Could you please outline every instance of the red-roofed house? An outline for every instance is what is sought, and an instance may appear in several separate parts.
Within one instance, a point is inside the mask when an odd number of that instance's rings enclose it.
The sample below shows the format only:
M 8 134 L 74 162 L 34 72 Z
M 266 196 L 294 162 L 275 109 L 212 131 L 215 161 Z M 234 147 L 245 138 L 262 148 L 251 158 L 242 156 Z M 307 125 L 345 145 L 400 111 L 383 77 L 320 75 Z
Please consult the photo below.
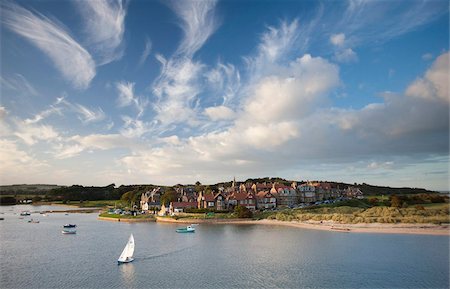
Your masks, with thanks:
M 227 198 L 227 204 L 229 209 L 232 209 L 237 206 L 242 206 L 247 208 L 251 210 L 256 210 L 256 198 L 254 194 L 253 193 L 239 192 L 232 192 Z
M 275 183 L 270 191 L 277 199 L 277 206 L 290 207 L 294 206 L 294 205 L 298 204 L 299 200 L 298 195 L 296 190 L 290 186 L 283 185 Z
M 215 194 L 211 192 L 203 194 L 202 191 L 199 195 L 197 200 L 198 204 L 198 208 L 202 208 L 220 210 L 225 210 L 225 199 L 223 193 L 220 192 Z
M 257 204 L 257 208 L 260 209 L 269 209 L 276 208 L 277 204 L 276 199 L 274 195 L 268 191 L 261 191 L 256 194 Z
M 171 215 L 175 215 L 175 214 L 184 212 L 186 209 L 193 208 L 197 208 L 197 202 L 171 202 L 169 208 L 169 214 Z

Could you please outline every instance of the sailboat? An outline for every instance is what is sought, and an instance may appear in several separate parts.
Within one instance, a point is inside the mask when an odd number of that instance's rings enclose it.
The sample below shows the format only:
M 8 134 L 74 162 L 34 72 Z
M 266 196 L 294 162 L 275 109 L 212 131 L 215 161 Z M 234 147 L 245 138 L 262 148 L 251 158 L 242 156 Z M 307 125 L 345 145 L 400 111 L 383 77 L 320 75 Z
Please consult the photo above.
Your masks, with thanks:
M 133 261 L 134 260 L 133 256 L 135 245 L 134 238 L 132 234 L 131 234 L 127 243 L 118 260 L 118 265 L 119 265 L 123 263 L 128 263 Z

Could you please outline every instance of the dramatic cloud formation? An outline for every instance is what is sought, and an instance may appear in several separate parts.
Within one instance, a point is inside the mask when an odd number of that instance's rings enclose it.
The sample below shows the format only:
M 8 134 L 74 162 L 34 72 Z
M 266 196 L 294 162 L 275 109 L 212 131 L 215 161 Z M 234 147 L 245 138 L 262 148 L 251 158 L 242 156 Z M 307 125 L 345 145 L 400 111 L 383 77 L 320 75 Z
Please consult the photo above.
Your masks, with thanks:
M 73 6 L 36 2 L 2 2 L 2 54 L 0 124 L 0 143 L 2 147 L 2 179 L 2 183 L 39 181 L 63 184 L 155 183 L 172 185 L 176 183 L 211 183 L 235 176 L 240 180 L 250 177 L 278 176 L 300 180 L 316 179 L 427 187 L 444 190 L 448 185 L 449 111 L 449 82 L 448 24 L 447 1 L 362 1 L 288 2 L 171 1 L 137 1 L 109 0 L 87 1 L 75 0 Z M 23 39 L 29 41 L 37 50 L 23 45 Z M 28 165 L 33 176 L 29 178 L 24 173 Z M 49 58 L 41 61 L 42 52 Z
M 122 43 L 125 27 L 126 6 L 122 0 L 107 0 L 85 1 L 79 0 L 75 2 L 85 20 L 84 22 L 85 32 L 87 36 L 87 42 L 96 57 L 98 64 L 103 65 L 119 59 L 123 56 L 123 47 Z
M 87 88 L 89 84 L 95 75 L 95 64 L 90 55 L 81 45 L 76 42 L 64 26 L 51 20 L 43 15 L 38 13 L 33 13 L 26 9 L 14 4 L 5 1 L 1 6 L 3 11 L 2 16 L 2 21 L 9 28 L 29 41 L 45 53 L 53 62 L 56 67 L 63 75 L 68 80 L 77 88 Z

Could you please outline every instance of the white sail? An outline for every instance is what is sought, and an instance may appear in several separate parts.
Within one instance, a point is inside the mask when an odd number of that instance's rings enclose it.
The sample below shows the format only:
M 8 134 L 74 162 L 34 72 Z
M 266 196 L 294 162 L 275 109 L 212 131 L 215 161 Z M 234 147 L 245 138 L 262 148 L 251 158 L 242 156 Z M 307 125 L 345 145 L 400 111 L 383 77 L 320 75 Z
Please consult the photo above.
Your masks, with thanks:
M 133 235 L 131 234 L 127 243 L 118 260 L 120 262 L 127 262 L 132 261 L 132 258 L 134 251 L 135 246 L 134 239 Z

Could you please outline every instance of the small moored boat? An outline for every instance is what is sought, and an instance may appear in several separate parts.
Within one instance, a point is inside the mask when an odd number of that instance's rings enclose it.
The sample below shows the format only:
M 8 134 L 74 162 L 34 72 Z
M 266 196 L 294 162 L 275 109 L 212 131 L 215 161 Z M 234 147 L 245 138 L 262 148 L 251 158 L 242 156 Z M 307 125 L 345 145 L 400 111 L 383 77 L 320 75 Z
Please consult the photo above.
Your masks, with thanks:
M 30 219 L 32 220 L 28 220 L 28 223 L 39 223 L 39 220 L 38 220 Z
M 188 226 L 184 228 L 180 228 L 176 229 L 176 232 L 179 233 L 191 233 L 195 232 L 195 228 L 191 225 L 192 226 Z
M 20 216 L 30 216 L 31 214 L 31 213 L 27 211 L 24 211 L 20 213 Z
M 65 234 L 76 234 L 76 227 L 78 227 L 74 224 L 66 224 L 62 226 L 64 227 L 63 228 L 62 233 Z

